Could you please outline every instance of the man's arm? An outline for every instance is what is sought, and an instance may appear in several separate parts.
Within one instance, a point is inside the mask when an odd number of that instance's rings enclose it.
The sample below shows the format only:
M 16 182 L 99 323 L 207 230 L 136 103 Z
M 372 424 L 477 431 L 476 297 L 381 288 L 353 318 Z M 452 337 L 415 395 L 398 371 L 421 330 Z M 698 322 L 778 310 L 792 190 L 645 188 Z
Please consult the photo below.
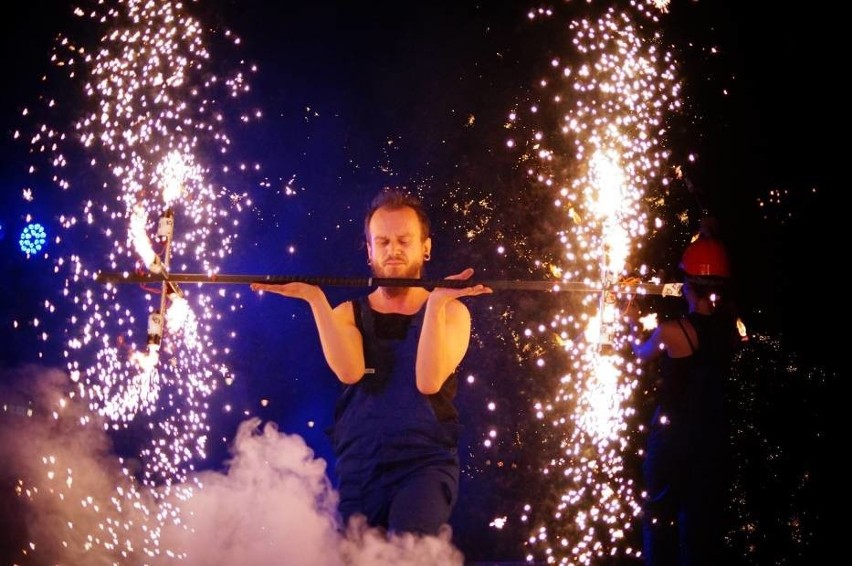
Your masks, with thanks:
M 278 284 L 252 283 L 251 288 L 255 291 L 263 291 L 275 293 L 288 297 L 304 299 L 310 305 L 326 362 L 341 382 L 348 384 L 356 383 L 363 377 L 365 370 L 362 336 L 355 323 L 351 303 L 343 303 L 332 309 L 325 294 L 318 286 L 297 282 L 296 283 Z
M 418 390 L 424 394 L 433 394 L 438 392 L 443 384 L 461 362 L 469 345 L 471 326 L 470 310 L 457 298 L 492 293 L 491 289 L 482 285 L 477 285 L 468 288 L 454 289 L 439 287 L 432 291 L 427 301 L 423 324 L 417 350 L 416 373 L 416 382 Z M 446 279 L 469 279 L 474 271 L 469 268 L 460 273 Z

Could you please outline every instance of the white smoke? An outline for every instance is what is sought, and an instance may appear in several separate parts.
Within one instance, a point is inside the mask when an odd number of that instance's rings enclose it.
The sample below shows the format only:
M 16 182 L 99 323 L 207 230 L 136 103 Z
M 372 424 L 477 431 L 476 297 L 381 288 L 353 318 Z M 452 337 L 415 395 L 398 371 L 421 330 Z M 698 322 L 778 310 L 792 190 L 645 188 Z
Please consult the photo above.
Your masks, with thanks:
M 241 424 L 231 446 L 231 456 L 223 472 L 204 471 L 158 494 L 134 481 L 130 464 L 113 455 L 111 439 L 72 395 L 67 375 L 60 370 L 29 366 L 0 372 L 0 460 L 3 464 L 1 538 L 4 564 L 81 564 L 247 566 L 277 564 L 321 566 L 373 566 L 378 565 L 427 566 L 463 565 L 463 554 L 452 544 L 449 526 L 438 537 L 388 536 L 356 519 L 341 530 L 336 512 L 338 497 L 326 473 L 327 465 L 299 436 L 281 433 L 272 422 L 260 427 L 260 419 L 250 419 Z

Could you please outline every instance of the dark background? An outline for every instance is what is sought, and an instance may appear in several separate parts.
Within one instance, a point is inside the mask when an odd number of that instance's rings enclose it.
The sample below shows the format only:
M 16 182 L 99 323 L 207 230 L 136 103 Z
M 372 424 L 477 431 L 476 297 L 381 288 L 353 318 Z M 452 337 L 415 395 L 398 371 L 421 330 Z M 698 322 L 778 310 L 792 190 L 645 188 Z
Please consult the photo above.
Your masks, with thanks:
M 260 126 L 233 133 L 237 153 L 264 165 L 257 177 L 244 182 L 255 200 L 225 272 L 366 275 L 361 238 L 361 215 L 373 192 L 387 184 L 415 185 L 427 195 L 437 228 L 432 275 L 439 277 L 472 265 L 482 277 L 531 277 L 527 254 L 496 255 L 493 242 L 520 242 L 532 249 L 547 243 L 547 198 L 525 190 L 517 165 L 504 150 L 503 123 L 510 108 L 525 97 L 559 40 L 558 25 L 532 29 L 524 16 L 530 5 L 508 2 L 405 3 L 388 6 L 345 2 L 273 3 L 249 1 L 204 4 L 194 7 L 209 27 L 229 27 L 242 37 L 243 56 L 259 65 L 249 99 L 265 112 Z M 747 410 L 768 450 L 752 454 L 745 487 L 759 534 L 734 540 L 737 545 L 752 543 L 751 563 L 803 564 L 836 541 L 827 518 L 829 495 L 839 472 L 826 461 L 838 448 L 840 399 L 837 381 L 842 332 L 837 327 L 846 237 L 841 235 L 842 76 L 837 66 L 840 16 L 809 6 L 781 10 L 775 3 L 675 2 L 661 24 L 665 43 L 676 46 L 684 85 L 684 112 L 672 120 L 668 143 L 692 184 L 677 186 L 659 214 L 670 224 L 653 237 L 646 262 L 670 270 L 704 207 L 718 217 L 733 257 L 739 306 L 753 339 L 739 373 Z M 480 453 L 479 440 L 489 425 L 533 437 L 528 402 L 537 387 L 524 381 L 527 360 L 513 335 L 553 304 L 509 291 L 472 303 L 476 333 L 462 372 L 475 371 L 484 385 L 460 388 L 459 401 L 467 426 L 463 495 L 454 525 L 460 546 L 471 560 L 522 560 L 521 530 L 496 534 L 485 525 L 504 501 L 536 482 L 524 442 L 508 442 L 499 453 Z M 33 360 L 44 347 L 9 322 L 40 316 L 41 298 L 56 295 L 50 256 L 26 258 L 17 250 L 17 236 L 28 213 L 58 232 L 57 212 L 82 194 L 61 195 L 50 187 L 38 187 L 32 204 L 21 199 L 21 186 L 28 186 L 26 143 L 10 140 L 48 68 L 47 55 L 53 37 L 73 21 L 60 3 L 36 0 L 20 6 L 18 16 L 3 18 L 4 87 L 0 96 L 1 264 L 5 273 L 0 364 L 7 367 Z M 241 332 L 232 366 L 237 381 L 225 400 L 306 438 L 322 457 L 330 458 L 322 427 L 337 386 L 325 374 L 308 310 L 300 304 L 247 297 L 245 309 L 230 323 Z M 456 214 L 452 204 L 492 192 L 493 212 L 472 207 L 473 217 L 487 217 L 483 234 L 469 243 L 461 236 L 476 220 Z M 484 397 L 499 398 L 508 409 L 495 417 L 482 408 Z M 224 417 L 213 425 L 226 437 L 237 421 Z M 356 290 L 330 289 L 332 303 L 355 294 Z M 224 444 L 212 447 L 211 466 L 226 452 Z M 802 521 L 801 540 L 784 523 Z M 284 198 L 283 187 L 296 187 L 296 198 Z M 776 502 L 787 497 L 794 502 L 780 511 Z

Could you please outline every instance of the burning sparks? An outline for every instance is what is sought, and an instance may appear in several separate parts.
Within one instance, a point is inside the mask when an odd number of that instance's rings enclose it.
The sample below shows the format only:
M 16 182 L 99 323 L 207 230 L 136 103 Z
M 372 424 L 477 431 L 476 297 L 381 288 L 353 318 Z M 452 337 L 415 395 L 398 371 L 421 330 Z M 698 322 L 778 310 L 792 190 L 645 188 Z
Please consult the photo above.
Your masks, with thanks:
M 77 172 L 71 166 L 84 161 L 92 167 L 86 178 L 102 178 L 100 191 L 79 212 L 62 215 L 68 242 L 75 242 L 80 228 L 93 231 L 105 240 L 106 251 L 97 248 L 95 234 L 84 234 L 85 251 L 56 259 L 56 272 L 64 277 L 63 295 L 69 300 L 70 326 L 64 331 L 64 354 L 75 391 L 71 394 L 87 403 L 92 415 L 81 419 L 87 425 L 102 421 L 104 427 L 115 432 L 131 426 L 142 426 L 151 438 L 140 450 L 141 470 L 125 471 L 128 485 L 119 486 L 114 495 L 81 504 L 99 517 L 101 533 L 91 533 L 82 544 L 86 547 L 99 546 L 123 556 L 160 553 L 157 522 L 178 521 L 179 509 L 164 503 L 169 494 L 188 497 L 190 489 L 170 489 L 187 478 L 196 461 L 205 457 L 209 426 L 205 413 L 221 376 L 229 375 L 212 331 L 226 294 L 208 295 L 200 288 L 186 290 L 165 283 L 161 289 L 131 290 L 123 296 L 117 287 L 93 282 L 93 273 L 102 269 L 149 269 L 158 272 L 190 269 L 215 274 L 220 261 L 230 253 L 235 236 L 219 227 L 237 225 L 228 219 L 233 201 L 215 182 L 219 174 L 201 161 L 200 155 L 227 156 L 231 141 L 224 130 L 230 119 L 216 106 L 218 98 L 231 101 L 249 90 L 243 71 L 223 79 L 215 76 L 210 68 L 205 28 L 178 2 L 112 1 L 75 14 L 101 33 L 96 42 L 59 37 L 51 61 L 83 100 L 77 105 L 51 95 L 43 99 L 47 116 L 80 108 L 69 135 L 66 126 L 37 124 L 30 140 L 32 154 L 43 154 L 52 168 L 52 181 L 62 189 L 73 192 Z M 132 525 L 115 523 L 110 513 L 136 507 L 146 521 L 137 521 L 147 534 L 143 548 L 135 548 L 120 539 Z M 156 490 L 154 503 L 141 501 L 136 482 Z M 73 462 L 61 473 L 51 464 L 50 478 L 73 480 Z M 146 510 L 161 499 L 158 512 Z M 148 332 L 136 334 L 144 326 L 147 312 Z M 45 173 L 33 165 L 33 175 Z M 80 535 L 79 526 L 67 526 Z
M 629 274 L 629 260 L 639 238 L 644 237 L 648 220 L 639 203 L 659 180 L 659 171 L 667 156 L 660 146 L 664 114 L 679 107 L 671 57 L 659 51 L 659 38 L 651 31 L 656 17 L 636 2 L 630 10 L 605 9 L 597 19 L 574 19 L 570 24 L 572 39 L 564 58 L 552 59 L 550 66 L 556 77 L 539 81 L 544 100 L 529 107 L 531 130 L 526 144 L 514 139 L 508 146 L 523 151 L 521 161 L 537 163 L 527 169 L 531 181 L 553 192 L 555 207 L 565 215 L 566 229 L 557 235 L 563 246 L 562 263 L 550 269 L 565 281 L 597 282 L 604 288 L 618 283 Z M 535 402 L 538 417 L 551 425 L 559 452 L 551 455 L 541 470 L 554 496 L 530 506 L 524 517 L 535 530 L 528 540 L 531 561 L 540 555 L 548 563 L 587 564 L 618 551 L 641 509 L 631 476 L 625 469 L 625 458 L 630 449 L 629 422 L 634 413 L 630 405 L 637 382 L 633 366 L 622 357 L 627 338 L 616 296 L 608 292 L 584 297 L 578 307 L 557 312 L 550 323 L 527 335 L 555 338 L 566 355 L 568 370 L 562 377 L 552 399 Z M 515 112 L 510 119 L 513 128 L 520 128 L 524 120 Z M 550 11 L 531 14 L 530 20 L 553 15 Z M 563 148 L 573 148 L 573 155 L 565 155 Z

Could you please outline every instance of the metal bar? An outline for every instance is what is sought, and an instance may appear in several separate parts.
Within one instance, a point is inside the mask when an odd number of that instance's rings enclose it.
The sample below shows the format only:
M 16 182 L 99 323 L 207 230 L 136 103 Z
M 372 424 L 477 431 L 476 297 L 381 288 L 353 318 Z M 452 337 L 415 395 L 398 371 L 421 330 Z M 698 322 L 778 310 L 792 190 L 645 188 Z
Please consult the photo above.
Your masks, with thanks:
M 117 284 L 135 283 L 140 284 L 164 282 L 172 283 L 223 284 L 248 284 L 255 283 L 280 284 L 300 282 L 322 286 L 347 287 L 420 287 L 431 289 L 438 287 L 451 288 L 463 288 L 481 284 L 495 290 L 542 291 L 549 292 L 576 292 L 599 293 L 605 291 L 615 294 L 681 296 L 681 283 L 649 284 L 615 284 L 605 287 L 600 284 L 577 282 L 534 280 L 454 280 L 448 279 L 432 280 L 405 278 L 381 278 L 373 277 L 351 278 L 312 276 L 274 275 L 177 273 L 164 274 L 150 273 L 110 272 L 100 272 L 94 277 L 98 282 Z

